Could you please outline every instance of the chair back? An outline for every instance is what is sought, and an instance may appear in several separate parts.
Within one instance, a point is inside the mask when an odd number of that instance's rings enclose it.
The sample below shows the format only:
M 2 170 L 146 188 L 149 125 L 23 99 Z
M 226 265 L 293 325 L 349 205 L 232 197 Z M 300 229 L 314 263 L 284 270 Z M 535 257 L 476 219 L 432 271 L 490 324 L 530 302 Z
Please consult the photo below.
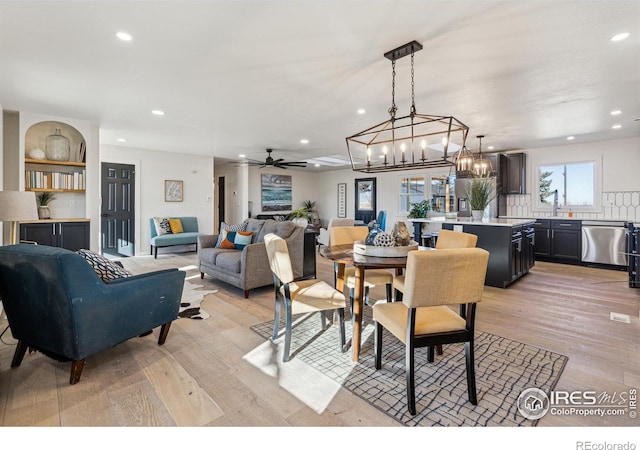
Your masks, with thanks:
M 289 283 L 294 280 L 294 276 L 290 258 L 286 241 L 280 237 L 272 233 L 270 233 L 264 236 L 264 241 L 268 257 L 271 270 L 278 278 L 283 283 Z
M 458 249 L 444 249 L 436 251 L 411 251 L 408 255 L 404 288 L 403 302 L 410 308 L 430 306 L 476 303 L 481 301 L 483 292 L 488 262 L 489 254 L 486 250 L 478 248 L 462 248 Z
M 478 236 L 473 234 L 443 229 L 438 232 L 438 236 L 436 242 L 436 249 L 473 248 L 471 247 L 476 247 Z
M 369 232 L 368 227 L 358 226 L 342 226 L 340 227 L 332 227 L 330 230 L 330 239 L 331 245 L 341 245 L 352 244 L 356 241 L 361 240 L 365 240 Z
M 385 210 L 381 210 L 378 214 L 376 219 L 376 223 L 379 227 L 381 230 L 385 231 L 386 229 L 386 223 L 387 211 Z

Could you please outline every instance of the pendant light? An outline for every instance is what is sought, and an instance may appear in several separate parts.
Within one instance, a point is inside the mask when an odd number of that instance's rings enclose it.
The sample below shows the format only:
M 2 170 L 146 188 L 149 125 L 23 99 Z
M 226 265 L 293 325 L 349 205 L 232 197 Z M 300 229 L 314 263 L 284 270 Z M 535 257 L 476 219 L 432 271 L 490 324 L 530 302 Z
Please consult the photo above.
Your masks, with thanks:
M 478 155 L 473 164 L 473 175 L 477 177 L 490 177 L 493 171 L 492 165 L 490 161 L 487 157 L 483 157 L 481 152 L 482 138 L 486 137 L 483 135 L 478 135 L 477 137 L 479 140 L 479 150 Z

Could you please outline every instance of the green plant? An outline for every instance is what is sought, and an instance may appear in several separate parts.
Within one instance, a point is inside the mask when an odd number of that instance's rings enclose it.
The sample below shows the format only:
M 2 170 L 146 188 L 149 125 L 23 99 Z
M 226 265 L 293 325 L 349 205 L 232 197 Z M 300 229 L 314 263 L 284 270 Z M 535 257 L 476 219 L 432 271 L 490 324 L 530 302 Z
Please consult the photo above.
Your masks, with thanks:
M 301 207 L 299 208 L 290 212 L 289 217 L 292 218 L 304 218 L 308 220 L 310 219 L 310 215 L 306 208 L 305 207 Z
M 38 207 L 39 206 L 48 206 L 50 202 L 56 199 L 55 193 L 51 192 L 40 192 L 36 194 L 36 199 Z
M 428 212 L 430 211 L 431 207 L 430 203 L 426 200 L 421 201 L 423 202 L 415 203 L 411 204 L 411 209 L 406 218 L 426 218 Z
M 496 193 L 491 178 L 475 177 L 470 180 L 467 185 L 465 194 L 468 198 L 469 204 L 472 210 L 484 210 L 495 197 Z
M 304 202 L 303 200 L 303 205 L 302 207 L 310 213 L 314 211 L 315 209 L 316 201 L 306 200 Z

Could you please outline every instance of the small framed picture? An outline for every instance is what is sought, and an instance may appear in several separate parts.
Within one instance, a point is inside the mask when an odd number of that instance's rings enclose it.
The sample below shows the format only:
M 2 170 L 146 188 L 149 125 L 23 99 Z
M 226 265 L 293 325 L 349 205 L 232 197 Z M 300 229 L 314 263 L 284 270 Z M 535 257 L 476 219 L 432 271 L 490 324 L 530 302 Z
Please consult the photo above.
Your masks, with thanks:
M 165 202 L 183 202 L 183 180 L 165 180 L 164 184 Z
M 338 205 L 337 214 L 338 218 L 346 218 L 346 197 L 347 183 L 338 183 Z

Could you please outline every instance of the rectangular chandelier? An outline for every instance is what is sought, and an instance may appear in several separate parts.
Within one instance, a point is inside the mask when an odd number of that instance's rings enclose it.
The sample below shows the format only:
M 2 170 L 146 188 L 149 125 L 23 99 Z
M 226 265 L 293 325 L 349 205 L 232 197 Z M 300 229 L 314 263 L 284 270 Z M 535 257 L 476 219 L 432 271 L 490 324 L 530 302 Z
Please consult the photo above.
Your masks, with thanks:
M 415 51 L 422 49 L 422 45 L 415 41 L 409 43 L 388 52 L 384 56 L 392 61 L 392 104 L 389 110 L 390 119 L 346 138 L 348 152 L 353 170 L 366 173 L 373 173 L 437 167 L 448 167 L 456 165 L 454 156 L 457 151 L 464 149 L 469 128 L 453 116 L 427 115 L 416 113 L 414 94 L 414 80 L 413 59 Z M 408 115 L 396 118 L 395 91 L 395 60 L 411 54 L 411 92 L 412 104 Z

